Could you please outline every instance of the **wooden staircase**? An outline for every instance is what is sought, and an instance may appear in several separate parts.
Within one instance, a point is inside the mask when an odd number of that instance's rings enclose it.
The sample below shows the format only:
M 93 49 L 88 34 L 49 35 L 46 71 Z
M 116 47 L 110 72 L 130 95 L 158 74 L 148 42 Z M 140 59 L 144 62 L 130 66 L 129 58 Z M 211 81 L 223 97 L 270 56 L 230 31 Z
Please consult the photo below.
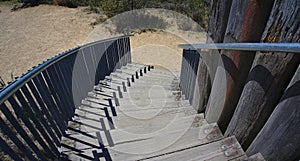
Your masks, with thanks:
M 260 153 L 248 158 L 234 136 L 225 138 L 216 123 L 209 124 L 204 118 L 204 114 L 198 114 L 180 92 L 178 75 L 164 69 L 157 67 L 152 67 L 141 64 L 132 63 L 117 70 L 94 87 L 94 90 L 88 93 L 88 97 L 82 100 L 82 105 L 75 111 L 75 115 L 71 121 L 69 121 L 67 134 L 61 140 L 61 150 L 62 158 L 69 160 L 264 160 Z

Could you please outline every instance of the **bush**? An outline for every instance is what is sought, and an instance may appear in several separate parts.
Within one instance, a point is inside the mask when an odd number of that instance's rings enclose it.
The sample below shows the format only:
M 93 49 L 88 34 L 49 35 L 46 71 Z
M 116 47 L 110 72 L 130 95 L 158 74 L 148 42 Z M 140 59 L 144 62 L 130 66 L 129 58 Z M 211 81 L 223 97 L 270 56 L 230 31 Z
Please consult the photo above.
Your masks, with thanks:
M 176 11 L 187 16 L 191 18 L 204 28 L 207 28 L 208 26 L 209 2 L 210 4 L 209 0 L 154 0 L 150 1 L 146 0 L 101 0 L 97 5 L 102 8 L 104 12 L 108 17 L 112 17 L 123 12 L 128 11 L 133 9 L 152 8 L 162 8 Z M 184 26 L 187 31 L 189 26 Z
M 117 1 L 116 2 L 113 0 L 104 0 L 101 4 L 100 2 L 101 7 L 105 13 L 108 17 L 111 17 L 119 13 L 121 12 L 119 11 L 118 13 L 118 10 L 122 9 L 122 6 L 121 8 Z
M 18 0 L 18 2 L 28 4 L 30 4 L 30 6 L 34 6 L 38 5 L 43 1 L 41 0 Z
M 76 8 L 77 6 L 76 2 L 73 0 L 53 0 L 53 3 L 54 5 L 65 6 L 72 8 Z
M 166 29 L 166 28 L 169 24 L 166 22 L 160 17 L 155 16 L 148 13 L 146 13 L 141 10 L 134 10 L 136 11 L 122 13 L 120 16 L 113 17 L 111 20 L 112 22 L 116 27 L 116 32 L 119 33 L 129 33 L 133 31 L 143 30 L 143 29 L 151 31 L 154 31 L 158 29 L 162 29 L 160 30 Z
M 73 7 L 82 6 L 90 6 L 90 11 L 98 13 L 102 10 L 109 18 L 121 13 L 134 9 L 153 8 L 161 8 L 166 9 L 173 10 L 180 13 L 185 15 L 191 18 L 204 28 L 208 28 L 208 22 L 209 6 L 210 0 L 150 0 L 152 1 L 147 0 L 18 0 L 19 2 L 32 4 L 33 6 L 42 3 L 50 3 L 53 1 L 53 4 L 63 6 Z M 182 26 L 185 30 L 189 30 L 189 26 Z M 0 0 L 1 2 L 6 0 Z

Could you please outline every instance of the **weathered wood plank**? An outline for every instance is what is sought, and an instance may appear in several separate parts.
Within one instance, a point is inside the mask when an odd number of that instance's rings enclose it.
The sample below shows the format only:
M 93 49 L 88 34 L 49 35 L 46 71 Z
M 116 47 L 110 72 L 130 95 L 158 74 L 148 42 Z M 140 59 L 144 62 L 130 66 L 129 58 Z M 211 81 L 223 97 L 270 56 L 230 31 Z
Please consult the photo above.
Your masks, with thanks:
M 216 94 L 212 93 L 210 99 L 208 109 L 206 112 L 206 117 L 209 122 L 214 122 L 218 121 L 219 126 L 223 132 L 225 131 L 233 114 L 249 72 L 256 52 L 228 51 L 222 51 L 220 68 L 224 68 L 226 70 L 220 70 L 216 73 L 215 80 L 213 83 L 212 92 L 217 92 Z M 229 43 L 230 42 L 255 42 L 259 41 L 264 30 L 264 26 L 265 26 L 273 4 L 273 0 L 265 1 L 259 1 L 247 0 L 245 1 L 233 0 L 226 30 L 223 42 Z
M 208 38 L 207 42 L 213 42 L 217 43 L 222 42 L 224 38 L 224 34 L 226 30 L 229 15 L 232 2 L 232 0 L 222 0 L 224 1 L 216 0 L 212 0 L 211 3 L 210 9 L 209 24 L 208 33 L 207 38 Z
M 257 153 L 255 154 L 251 156 L 250 156 L 248 160 L 251 161 L 265 161 L 265 159 L 262 155 L 261 153 Z
M 278 103 L 284 91 L 288 85 L 296 70 L 300 62 L 300 56 L 292 53 L 267 53 L 257 52 L 252 68 L 247 79 L 247 82 L 241 95 L 232 119 L 226 131 L 225 135 L 228 136 L 235 135 L 236 137 L 245 149 L 249 146 L 267 120 Z M 300 8 L 300 1 L 276 1 L 272 10 L 272 12 L 262 38 L 262 42 L 299 42 L 300 38 L 299 34 L 300 30 L 300 19 L 296 18 L 300 13 L 299 6 Z
M 199 112 L 203 112 L 206 108 L 210 94 L 212 81 L 214 80 L 216 69 L 217 71 L 218 62 L 220 55 L 218 50 L 212 50 L 207 53 L 201 52 L 201 56 L 199 60 L 198 69 L 196 80 L 195 88 L 192 106 Z M 207 37 L 207 43 L 214 43 L 212 42 L 218 43 L 223 41 L 223 40 L 227 25 L 227 22 L 231 6 L 232 0 L 221 0 L 223 1 L 216 0 L 212 0 L 211 3 L 210 10 L 209 25 Z
M 300 124 L 300 65 L 297 71 L 289 86 L 281 98 L 280 103 L 276 107 L 274 111 L 260 132 L 247 150 L 247 154 L 251 155 L 259 151 L 267 160 L 281 161 L 280 160 L 290 161 L 299 159 L 300 143 L 300 134 L 299 130 Z
M 136 139 L 131 141 L 120 143 L 114 146 L 108 148 L 110 153 L 113 160 L 142 160 L 148 158 L 152 158 L 152 160 L 158 156 L 183 150 L 190 147 L 203 145 L 204 147 L 208 143 L 213 142 L 219 140 L 223 138 L 220 131 L 216 125 L 216 124 L 202 126 L 197 124 L 197 123 L 192 125 L 188 129 L 184 130 L 180 130 L 170 131 L 166 133 L 162 133 L 153 137 L 147 139 L 141 140 Z M 215 149 L 209 149 L 213 151 Z M 217 148 L 220 149 L 220 147 Z
M 205 129 L 209 131 L 213 131 L 213 128 L 217 128 L 216 124 L 212 125 L 208 125 L 206 121 L 204 119 L 203 115 L 193 115 L 195 116 L 191 116 L 179 118 L 168 124 L 165 127 L 153 132 L 148 132 L 146 131 L 142 133 L 135 133 L 131 131 L 129 130 L 131 129 L 120 129 L 110 130 L 111 135 L 113 139 L 115 145 L 118 146 L 118 144 L 126 144 L 126 142 L 133 142 L 140 143 L 138 142 L 144 139 L 153 139 L 153 140 L 160 135 L 164 134 L 169 134 L 174 133 L 183 134 L 182 131 L 189 132 L 187 131 L 192 132 L 189 130 L 193 129 L 195 136 L 191 136 L 196 139 L 193 141 L 200 141 L 200 139 L 197 139 L 199 134 L 199 130 L 201 130 Z M 106 136 L 104 132 L 100 132 L 102 138 L 105 138 Z M 108 142 L 105 140 L 103 140 L 103 144 L 108 147 Z M 200 126 L 202 127 L 203 125 L 203 129 L 199 128 Z M 194 126 L 192 125 L 197 125 L 198 126 Z M 155 126 L 159 126 L 158 124 Z M 147 130 L 146 127 L 145 130 Z
M 198 112 L 199 113 L 204 112 L 204 111 L 206 108 L 208 101 L 209 96 L 211 91 L 211 80 L 209 72 L 207 69 L 206 63 L 200 57 L 199 63 L 198 70 L 196 78 L 195 88 L 192 105 Z
M 228 160 L 241 156 L 245 154 L 237 141 L 234 137 L 229 137 L 231 138 L 226 138 L 222 140 L 204 145 L 186 149 L 181 151 L 175 152 L 157 157 L 153 158 L 149 158 L 148 160 L 161 160 L 165 161 L 180 160 L 206 160 L 215 161 Z

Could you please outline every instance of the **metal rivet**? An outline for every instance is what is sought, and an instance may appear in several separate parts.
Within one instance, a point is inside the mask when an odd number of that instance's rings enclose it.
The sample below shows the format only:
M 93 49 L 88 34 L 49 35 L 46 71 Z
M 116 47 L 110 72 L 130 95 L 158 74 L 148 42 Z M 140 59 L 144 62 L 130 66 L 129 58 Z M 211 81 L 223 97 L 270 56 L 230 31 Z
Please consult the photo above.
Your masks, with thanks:
M 226 150 L 227 148 L 227 146 L 226 145 L 222 145 L 221 148 L 222 150 Z
M 204 130 L 204 133 L 207 134 L 211 131 L 208 130 Z
M 226 151 L 224 152 L 225 156 L 229 157 L 231 155 L 230 151 Z

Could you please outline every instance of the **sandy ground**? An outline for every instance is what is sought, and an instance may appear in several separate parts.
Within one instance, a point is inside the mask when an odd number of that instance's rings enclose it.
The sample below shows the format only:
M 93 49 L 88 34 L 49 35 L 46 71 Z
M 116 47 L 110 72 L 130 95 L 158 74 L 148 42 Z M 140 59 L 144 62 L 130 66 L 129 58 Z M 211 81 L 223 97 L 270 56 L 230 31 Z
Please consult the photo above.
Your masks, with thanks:
M 160 32 L 136 34 L 135 36 L 131 37 L 132 59 L 133 62 L 137 62 L 145 64 L 162 66 L 167 69 L 171 71 L 180 71 L 182 54 L 182 49 L 178 47 L 178 44 L 187 43 L 185 40 L 173 34 L 171 34 L 166 32 L 158 31 Z
M 23 9 L 15 12 L 10 12 L 11 7 L 5 6 L 0 6 L 1 13 L 0 14 L 0 76 L 6 81 L 11 81 L 11 72 L 15 77 L 25 72 L 32 67 L 53 56 L 70 48 L 72 48 L 82 43 L 86 37 L 93 29 L 93 28 L 90 24 L 95 21 L 97 14 L 87 14 L 83 8 L 72 9 L 63 7 L 45 5 L 41 5 L 37 7 Z
M 201 30 L 199 25 L 191 19 L 173 11 L 161 9 L 144 9 L 140 10 L 136 10 L 127 12 L 117 15 L 98 25 L 95 28 L 84 42 L 89 42 L 109 37 L 119 35 L 116 31 L 119 24 L 119 28 L 123 28 L 125 33 L 127 32 L 134 31 L 135 35 L 131 39 L 132 61 L 147 64 L 162 66 L 168 70 L 177 72 L 180 71 L 182 58 L 182 49 L 178 47 L 179 44 L 188 43 L 204 43 L 206 40 L 206 33 Z M 156 32 L 142 32 L 138 32 L 141 26 L 145 26 L 149 28 L 155 28 Z M 157 24 L 163 24 L 163 23 L 167 25 L 165 27 L 157 28 Z M 156 21 L 151 21 L 153 17 L 157 18 Z
M 15 12 L 10 12 L 11 7 L 5 6 L 0 6 L 0 75 L 6 82 L 11 80 L 11 75 L 18 76 L 30 69 L 34 66 L 55 55 L 66 50 L 77 46 L 89 41 L 110 37 L 115 35 L 99 29 L 103 29 L 100 23 L 98 29 L 90 25 L 95 22 L 97 17 L 102 15 L 90 14 L 83 8 L 69 9 L 71 8 L 45 5 L 41 5 L 37 7 L 23 9 Z M 170 70 L 180 71 L 181 57 L 182 50 L 177 45 L 182 43 L 201 42 L 205 41 L 205 34 L 201 34 L 195 37 L 196 34 L 171 30 L 173 31 L 162 31 L 142 33 L 131 37 L 132 57 L 133 61 L 148 64 L 161 65 Z M 88 39 L 94 35 L 96 29 L 99 35 L 92 39 Z M 190 36 L 194 38 L 189 39 Z M 104 36 L 100 35 L 107 34 Z

